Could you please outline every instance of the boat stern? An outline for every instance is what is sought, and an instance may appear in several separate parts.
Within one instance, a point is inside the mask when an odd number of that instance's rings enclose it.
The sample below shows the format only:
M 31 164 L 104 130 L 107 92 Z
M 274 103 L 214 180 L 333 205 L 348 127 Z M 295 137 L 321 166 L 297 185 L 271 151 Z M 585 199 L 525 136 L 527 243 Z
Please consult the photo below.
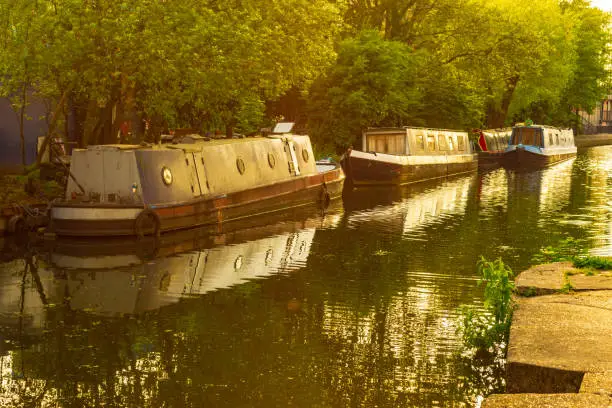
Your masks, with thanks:
M 51 229 L 55 234 L 66 236 L 100 236 L 145 235 L 156 233 L 159 228 L 158 221 L 155 215 L 143 207 L 119 206 L 107 206 L 103 207 L 95 203 L 78 203 L 62 202 L 53 206 L 50 211 Z

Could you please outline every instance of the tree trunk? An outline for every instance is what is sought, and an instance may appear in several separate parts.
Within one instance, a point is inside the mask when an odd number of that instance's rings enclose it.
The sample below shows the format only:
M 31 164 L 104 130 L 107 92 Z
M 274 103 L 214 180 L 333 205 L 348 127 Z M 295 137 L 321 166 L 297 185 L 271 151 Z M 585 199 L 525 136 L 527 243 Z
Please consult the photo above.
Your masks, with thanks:
M 22 164 L 25 168 L 26 164 L 25 141 L 24 125 L 25 119 L 25 114 L 27 98 L 27 83 L 28 82 L 24 81 L 22 92 L 22 101 L 21 99 L 22 104 L 20 110 L 20 115 L 19 119 L 21 148 L 21 154 Z
M 68 114 L 67 121 L 67 127 L 68 131 L 67 138 L 69 142 L 75 142 L 79 148 L 84 148 L 88 142 L 87 138 L 85 136 L 85 123 L 87 116 L 87 107 L 88 103 L 87 99 L 75 92 L 70 92 L 67 102 L 67 110 Z
M 499 128 L 503 127 L 507 118 L 508 110 L 516 87 L 519 81 L 519 76 L 515 76 L 506 80 L 506 89 L 504 92 L 501 105 L 499 109 L 495 109 L 494 107 L 490 106 L 488 110 L 487 117 L 487 123 L 489 128 Z

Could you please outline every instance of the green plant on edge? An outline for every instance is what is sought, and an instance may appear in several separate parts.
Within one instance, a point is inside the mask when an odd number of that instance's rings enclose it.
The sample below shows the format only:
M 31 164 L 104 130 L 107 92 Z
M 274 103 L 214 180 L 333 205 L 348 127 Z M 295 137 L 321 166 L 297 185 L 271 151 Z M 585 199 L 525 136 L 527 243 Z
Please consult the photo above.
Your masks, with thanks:
M 587 257 L 577 258 L 573 258 L 573 266 L 577 268 L 587 268 L 597 270 L 612 270 L 612 259 L 604 257 L 586 256 Z
M 481 350 L 487 350 L 494 346 L 499 346 L 507 344 L 512 314 L 514 307 L 512 296 L 515 287 L 513 279 L 514 275 L 511 269 L 499 258 L 494 261 L 488 261 L 482 256 L 477 265 L 480 277 L 478 284 L 485 283 L 484 300 L 485 313 L 479 312 L 468 306 L 463 306 L 461 310 L 462 318 L 460 326 L 464 342 L 469 346 Z
M 572 260 L 579 256 L 583 256 L 586 254 L 586 250 L 583 246 L 585 241 L 581 239 L 577 239 L 570 237 L 560 240 L 556 246 L 549 246 L 541 248 L 539 252 L 533 256 L 532 261 L 538 264 L 542 264 L 556 262 Z

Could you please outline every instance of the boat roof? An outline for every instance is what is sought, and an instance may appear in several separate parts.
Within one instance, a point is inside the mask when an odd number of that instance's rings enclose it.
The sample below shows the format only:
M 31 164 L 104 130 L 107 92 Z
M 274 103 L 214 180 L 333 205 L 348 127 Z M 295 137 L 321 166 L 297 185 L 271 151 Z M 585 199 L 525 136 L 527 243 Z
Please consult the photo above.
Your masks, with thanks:
M 192 135 L 194 142 L 190 143 L 173 143 L 155 144 L 143 143 L 139 145 L 131 144 L 117 144 L 95 145 L 90 145 L 85 149 L 80 150 L 113 151 L 146 150 L 181 149 L 187 151 L 199 151 L 200 144 L 214 145 L 237 144 L 262 140 L 278 139 L 282 140 L 296 136 L 302 136 L 304 135 L 282 134 L 277 135 L 261 136 L 237 138 L 207 138 L 197 135 Z
M 501 132 L 510 131 L 513 129 L 509 127 L 505 128 L 501 128 L 487 129 L 482 130 L 482 132 Z
M 456 132 L 467 133 L 465 130 L 451 129 L 435 128 L 421 127 L 405 126 L 400 127 L 368 127 L 366 132 L 385 132 L 396 131 L 400 130 L 403 131 L 411 129 L 420 130 L 440 131 L 451 132 Z
M 521 124 L 515 124 L 512 129 L 517 128 L 539 128 L 555 130 L 570 129 L 568 128 L 564 128 L 547 125 L 541 125 L 537 124 L 527 125 L 523 123 L 519 123 Z

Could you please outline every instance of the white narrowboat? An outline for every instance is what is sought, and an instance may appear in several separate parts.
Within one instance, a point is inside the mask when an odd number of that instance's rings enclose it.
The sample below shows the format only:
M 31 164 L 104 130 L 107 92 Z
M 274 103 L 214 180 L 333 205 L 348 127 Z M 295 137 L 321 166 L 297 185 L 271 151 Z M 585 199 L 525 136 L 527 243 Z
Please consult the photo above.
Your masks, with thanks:
M 183 143 L 148 146 L 128 145 L 103 145 L 73 150 L 69 179 L 64 200 L 53 204 L 50 214 L 50 229 L 58 235 L 71 236 L 97 236 L 156 235 L 162 232 L 205 225 L 212 225 L 306 205 L 318 204 L 325 206 L 332 200 L 341 196 L 344 178 L 343 170 L 337 165 L 317 166 L 309 137 L 304 135 L 279 134 L 271 136 L 213 140 L 196 136 L 183 138 Z
M 401 185 L 473 171 L 477 169 L 477 155 L 473 153 L 467 132 L 452 130 L 403 127 L 399 128 L 369 128 L 363 133 L 362 142 L 362 151 L 349 149 L 342 158 L 341 162 L 348 180 L 355 186 L 380 185 Z

